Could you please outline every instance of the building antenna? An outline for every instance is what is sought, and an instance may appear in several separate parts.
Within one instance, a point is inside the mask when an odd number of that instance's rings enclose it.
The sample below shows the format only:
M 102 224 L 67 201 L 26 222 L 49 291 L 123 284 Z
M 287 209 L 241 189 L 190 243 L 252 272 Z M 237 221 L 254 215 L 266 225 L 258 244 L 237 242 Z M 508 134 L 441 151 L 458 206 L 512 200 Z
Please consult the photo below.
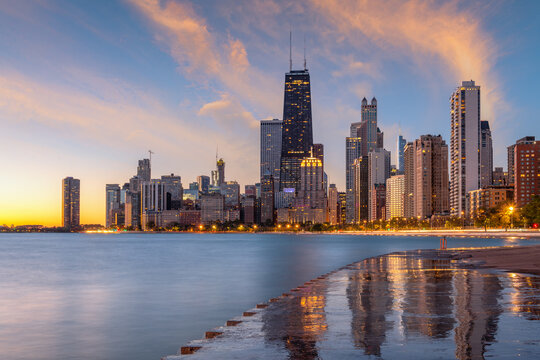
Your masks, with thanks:
M 304 34 L 304 70 L 307 70 L 306 53 L 306 39 Z
M 291 25 L 290 36 L 290 57 L 289 61 L 290 65 L 290 72 L 292 72 L 292 27 Z
M 152 154 L 153 154 L 155 153 L 151 150 L 148 150 L 149 156 L 149 161 L 151 166 Z

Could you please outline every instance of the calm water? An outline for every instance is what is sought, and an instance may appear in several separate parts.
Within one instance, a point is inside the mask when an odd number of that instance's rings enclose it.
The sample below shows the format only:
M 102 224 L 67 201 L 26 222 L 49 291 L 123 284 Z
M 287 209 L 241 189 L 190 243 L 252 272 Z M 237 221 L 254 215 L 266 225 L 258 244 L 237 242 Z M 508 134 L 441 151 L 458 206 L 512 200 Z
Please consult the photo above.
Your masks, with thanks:
M 84 234 L 0 234 L 0 359 L 158 359 L 164 355 L 176 353 L 179 347 L 190 340 L 201 337 L 204 332 L 262 302 L 323 273 L 364 258 L 400 250 L 439 247 L 438 238 L 421 237 L 249 234 L 117 234 L 104 235 Z M 536 244 L 534 240 L 468 239 L 449 239 L 448 247 Z

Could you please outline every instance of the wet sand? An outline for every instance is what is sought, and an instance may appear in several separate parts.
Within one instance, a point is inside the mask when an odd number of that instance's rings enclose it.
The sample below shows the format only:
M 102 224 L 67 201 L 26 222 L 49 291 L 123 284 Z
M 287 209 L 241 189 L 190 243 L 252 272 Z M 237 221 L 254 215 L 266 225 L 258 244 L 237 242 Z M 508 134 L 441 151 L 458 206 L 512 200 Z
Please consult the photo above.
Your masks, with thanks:
M 463 260 L 463 262 L 470 262 L 477 266 L 489 268 L 495 268 L 511 272 L 540 275 L 540 245 L 530 245 L 532 246 L 505 247 L 461 251 L 458 258 Z
M 167 356 L 166 360 L 189 359 L 353 359 L 361 358 L 442 359 L 481 359 L 489 357 L 504 358 L 535 358 L 540 350 L 540 276 L 504 272 L 483 267 L 498 263 L 506 265 L 505 270 L 511 270 L 512 259 L 521 261 L 514 268 L 525 268 L 529 274 L 537 270 L 535 257 L 540 250 L 540 246 L 504 249 L 489 248 L 474 250 L 421 250 L 389 254 L 353 263 L 312 280 L 252 309 L 205 334 L 205 339 L 195 340 L 180 349 L 178 355 Z

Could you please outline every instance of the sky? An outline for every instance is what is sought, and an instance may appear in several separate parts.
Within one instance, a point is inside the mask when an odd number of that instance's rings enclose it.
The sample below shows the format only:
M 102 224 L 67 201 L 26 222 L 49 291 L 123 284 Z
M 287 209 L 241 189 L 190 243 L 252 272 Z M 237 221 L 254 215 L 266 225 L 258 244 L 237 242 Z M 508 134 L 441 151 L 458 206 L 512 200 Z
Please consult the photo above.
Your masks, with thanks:
M 61 179 L 69 175 L 81 179 L 81 223 L 105 223 L 105 183 L 126 183 L 136 172 L 137 161 L 152 152 L 152 177 L 173 173 L 181 176 L 184 187 L 214 169 L 216 152 L 226 161 L 226 180 L 237 180 L 242 186 L 259 182 L 259 119 L 282 118 L 284 75 L 289 66 L 289 32 L 292 28 L 293 68 L 302 69 L 305 37 L 307 66 L 311 75 L 314 141 L 325 145 L 325 167 L 330 183 L 336 183 L 341 192 L 345 186 L 345 141 L 350 123 L 359 121 L 361 98 L 378 98 L 378 122 L 395 164 L 396 138 L 400 131 L 409 142 L 424 134 L 441 134 L 449 144 L 449 97 L 462 80 L 475 80 L 481 87 L 482 119 L 490 122 L 494 147 L 494 165 L 506 168 L 506 147 L 525 135 L 540 136 L 540 2 L 534 0 L 512 1 L 394 1 L 314 0 L 299 1 L 245 0 L 187 1 L 180 0 L 0 1 L 0 224 L 61 225 Z

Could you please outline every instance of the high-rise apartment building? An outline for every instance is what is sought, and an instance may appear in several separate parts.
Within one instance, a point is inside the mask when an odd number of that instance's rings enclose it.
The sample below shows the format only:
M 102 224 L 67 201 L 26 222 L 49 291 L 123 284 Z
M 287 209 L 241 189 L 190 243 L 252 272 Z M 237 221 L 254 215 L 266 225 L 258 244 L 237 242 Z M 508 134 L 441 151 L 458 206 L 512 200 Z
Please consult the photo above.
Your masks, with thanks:
M 368 220 L 369 216 L 369 188 L 368 173 L 369 175 L 368 166 L 368 156 L 361 156 L 355 160 L 353 164 L 354 174 L 354 200 L 353 204 L 354 208 L 354 217 L 352 222 L 356 223 L 364 220 Z
M 382 196 L 383 188 L 385 187 L 386 179 L 390 177 L 390 152 L 380 148 L 376 148 L 368 153 L 368 176 L 367 183 L 369 191 L 368 198 L 368 202 L 371 206 L 368 206 L 368 219 L 371 221 L 379 219 L 378 214 L 374 209 L 380 209 L 382 205 L 378 201 L 383 198 Z M 375 185 L 383 184 L 383 187 L 375 186 Z M 375 194 L 374 189 L 379 192 Z M 384 202 L 386 201 L 384 196 Z
M 298 192 L 300 185 L 300 167 L 302 159 L 309 156 L 313 145 L 310 76 L 307 69 L 301 70 L 291 70 L 285 76 L 284 103 L 282 134 L 282 141 L 280 165 L 280 191 L 289 188 L 293 188 Z
M 143 159 L 138 161 L 137 174 L 138 178 L 142 181 L 150 181 L 151 177 L 151 167 L 150 160 L 148 159 Z
M 399 218 L 404 217 L 404 207 L 405 185 L 405 175 L 402 174 L 389 177 L 386 181 L 386 219 L 390 220 L 393 218 Z
M 508 156 L 507 158 L 508 180 L 509 184 L 514 184 L 515 182 L 514 169 L 514 147 L 518 144 L 533 144 L 535 141 L 535 136 L 526 136 L 516 141 L 516 143 L 511 145 L 507 147 L 507 152 Z
M 67 177 L 62 180 L 62 227 L 70 230 L 78 228 L 80 224 L 80 180 L 72 177 Z
M 260 179 L 265 175 L 267 170 L 270 172 L 275 182 L 276 191 L 279 191 L 279 178 L 281 162 L 282 132 L 283 120 L 274 119 L 272 120 L 264 120 L 260 122 Z
M 413 142 L 409 142 L 405 145 L 404 152 L 404 210 L 403 208 L 405 218 L 409 219 L 415 216 L 414 213 L 414 192 L 415 180 L 414 176 L 415 172 L 415 167 L 414 163 L 415 155 L 415 148 Z
M 469 191 L 475 190 L 480 187 L 480 143 L 481 139 L 480 130 L 480 86 L 478 86 L 472 81 L 463 81 L 461 86 L 457 88 L 450 98 L 451 135 L 450 148 L 451 159 L 450 182 L 450 209 L 451 215 L 458 216 L 464 216 L 466 209 L 466 196 Z
M 335 225 L 339 224 L 339 205 L 338 192 L 337 188 L 335 184 L 330 184 L 328 192 L 328 220 L 327 220 L 330 225 Z
M 108 228 L 112 226 L 112 225 L 116 225 L 115 218 L 115 210 L 120 209 L 120 192 L 121 190 L 119 184 L 106 184 L 106 227 Z
M 346 210 L 346 223 L 354 223 L 357 219 L 357 215 L 356 217 L 357 210 L 355 206 L 356 201 L 355 194 L 355 160 L 362 156 L 360 155 L 361 138 L 356 136 L 357 128 L 352 125 L 351 126 L 351 137 L 346 137 Z
M 484 120 L 480 122 L 481 127 L 480 154 L 480 187 L 483 188 L 489 186 L 493 184 L 493 154 L 492 139 L 489 122 Z
M 260 220 L 262 224 L 274 224 L 274 198 L 275 190 L 273 177 L 270 171 L 268 171 L 261 177 L 261 196 L 260 194 L 261 202 L 260 206 L 261 218 Z
M 323 164 L 321 160 L 313 156 L 314 157 L 307 157 L 302 160 L 301 167 L 301 177 L 300 188 L 296 200 L 298 202 L 302 202 L 302 206 L 320 209 L 326 209 L 326 200 L 323 181 Z
M 468 208 L 468 216 L 473 219 L 479 215 L 481 210 L 486 211 L 508 201 L 513 201 L 514 190 L 513 186 L 503 185 L 492 185 L 477 190 L 469 191 L 468 198 L 469 203 Z
M 535 141 L 533 142 L 516 144 L 514 148 L 514 175 L 515 179 L 514 186 L 514 204 L 518 207 L 522 207 L 529 203 L 534 195 L 540 195 L 540 141 Z
M 166 210 L 166 206 L 165 185 L 161 180 L 157 179 L 152 179 L 149 181 L 145 181 L 141 182 L 141 211 L 143 215 L 146 212 L 158 212 Z
M 414 216 L 420 219 L 430 218 L 433 215 L 448 214 L 449 206 L 448 175 L 448 146 L 440 135 L 436 136 L 432 135 L 424 135 L 413 142 L 414 152 L 414 171 L 413 178 L 414 182 L 413 191 Z
M 404 170 L 404 150 L 405 146 L 407 143 L 406 139 L 404 139 L 402 135 L 399 135 L 397 141 L 397 149 L 396 154 L 397 158 L 396 160 L 397 170 L 399 174 L 403 174 Z
M 509 185 L 510 183 L 508 177 L 508 172 L 504 172 L 503 168 L 501 167 L 495 167 L 493 173 L 493 185 Z

